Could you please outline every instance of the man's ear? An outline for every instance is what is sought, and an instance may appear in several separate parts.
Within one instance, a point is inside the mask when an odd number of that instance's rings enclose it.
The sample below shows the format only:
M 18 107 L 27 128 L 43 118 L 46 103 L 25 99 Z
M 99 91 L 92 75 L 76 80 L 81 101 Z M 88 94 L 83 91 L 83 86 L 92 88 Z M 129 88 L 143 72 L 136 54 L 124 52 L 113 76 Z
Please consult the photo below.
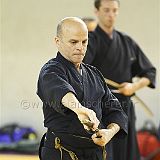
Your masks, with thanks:
M 60 43 L 59 37 L 55 37 L 54 40 L 54 42 L 58 47 Z
M 98 9 L 96 8 L 94 8 L 94 12 L 97 17 L 98 11 Z

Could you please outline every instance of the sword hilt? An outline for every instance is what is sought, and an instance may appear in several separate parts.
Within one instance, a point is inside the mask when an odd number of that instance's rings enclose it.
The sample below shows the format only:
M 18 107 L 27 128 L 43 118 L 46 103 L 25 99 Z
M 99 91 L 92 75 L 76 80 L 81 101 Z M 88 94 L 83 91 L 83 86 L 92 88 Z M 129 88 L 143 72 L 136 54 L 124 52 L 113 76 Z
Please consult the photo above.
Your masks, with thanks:
M 86 120 L 82 120 L 82 124 L 86 125 L 89 129 L 92 129 L 94 124 L 94 123 L 89 120 L 85 119 Z M 94 131 L 97 137 L 97 138 L 101 138 L 103 136 L 99 135 L 99 129 L 98 128 Z

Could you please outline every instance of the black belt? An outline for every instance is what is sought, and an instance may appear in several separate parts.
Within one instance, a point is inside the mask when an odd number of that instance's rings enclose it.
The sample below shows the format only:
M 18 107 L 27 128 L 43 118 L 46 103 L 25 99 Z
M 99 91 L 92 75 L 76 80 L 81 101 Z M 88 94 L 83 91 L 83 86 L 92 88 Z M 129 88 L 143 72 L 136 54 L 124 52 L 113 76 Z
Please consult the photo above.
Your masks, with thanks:
M 92 137 L 86 137 L 78 135 L 76 135 L 68 133 L 60 132 L 56 132 L 52 129 L 48 129 L 47 136 L 51 138 L 49 139 L 53 138 L 58 137 L 60 138 L 62 143 L 68 146 L 75 147 L 73 148 L 80 149 L 87 149 L 85 148 L 92 149 L 96 149 L 100 147 L 101 146 L 96 145 L 91 138 Z
M 95 144 L 91 138 L 85 137 L 78 135 L 71 134 L 67 133 L 57 132 L 53 131 L 53 129 L 48 129 L 48 131 L 46 135 L 46 137 L 48 137 L 51 143 L 51 147 L 53 147 L 53 141 L 51 139 L 55 140 L 54 141 L 54 145 L 56 150 L 57 148 L 61 153 L 61 160 L 62 158 L 62 150 L 67 151 L 70 156 L 72 160 L 78 160 L 77 156 L 76 155 L 72 150 L 73 148 L 77 151 L 75 152 L 82 150 L 87 150 L 87 152 L 92 152 L 93 150 L 96 151 L 96 150 L 102 152 L 103 150 L 103 155 L 102 155 L 104 160 L 106 160 L 106 152 L 105 147 L 101 147 Z

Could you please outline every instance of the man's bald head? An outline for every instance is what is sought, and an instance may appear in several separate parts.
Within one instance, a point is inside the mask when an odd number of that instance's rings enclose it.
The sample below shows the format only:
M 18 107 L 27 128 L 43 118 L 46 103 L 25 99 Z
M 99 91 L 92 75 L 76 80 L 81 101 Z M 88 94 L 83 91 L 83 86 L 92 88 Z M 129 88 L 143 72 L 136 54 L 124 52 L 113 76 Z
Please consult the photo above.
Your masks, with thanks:
M 85 23 L 80 18 L 76 17 L 67 17 L 63 19 L 62 19 L 58 25 L 57 28 L 57 37 L 62 37 L 63 33 L 68 30 L 72 28 L 73 30 L 74 28 L 78 29 L 78 27 L 82 27 L 87 30 L 87 27 Z
M 74 17 L 68 17 L 61 20 L 57 27 L 57 35 L 55 38 L 55 40 L 58 50 L 64 58 L 73 63 L 76 67 L 77 68 L 79 68 L 85 55 L 87 49 L 88 39 L 88 30 L 86 25 L 80 18 Z

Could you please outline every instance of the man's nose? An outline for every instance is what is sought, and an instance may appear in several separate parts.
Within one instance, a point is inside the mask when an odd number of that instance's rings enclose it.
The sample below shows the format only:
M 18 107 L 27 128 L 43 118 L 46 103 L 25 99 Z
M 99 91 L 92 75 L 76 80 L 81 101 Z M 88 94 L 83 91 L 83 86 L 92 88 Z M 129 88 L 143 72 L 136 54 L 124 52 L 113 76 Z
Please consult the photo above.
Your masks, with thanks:
M 115 13 L 112 11 L 110 11 L 109 14 L 110 17 L 114 17 Z
M 78 42 L 80 43 L 77 43 L 77 49 L 82 50 L 83 49 L 83 45 L 82 42 Z

